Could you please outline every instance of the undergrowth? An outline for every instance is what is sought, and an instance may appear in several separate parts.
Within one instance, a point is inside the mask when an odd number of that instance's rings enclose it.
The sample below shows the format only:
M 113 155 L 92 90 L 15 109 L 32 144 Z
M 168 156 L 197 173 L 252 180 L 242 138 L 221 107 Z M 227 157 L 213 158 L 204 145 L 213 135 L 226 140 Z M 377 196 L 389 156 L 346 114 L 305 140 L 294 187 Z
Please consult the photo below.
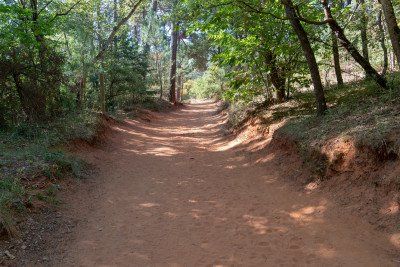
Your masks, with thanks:
M 326 97 L 329 108 L 324 116 L 316 116 L 314 105 L 315 98 L 313 92 L 299 92 L 293 95 L 292 99 L 284 103 L 270 106 L 259 110 L 256 115 L 266 126 L 286 119 L 284 125 L 275 132 L 275 137 L 282 138 L 288 138 L 295 142 L 305 161 L 313 165 L 312 168 L 318 176 L 323 176 L 326 169 L 327 159 L 321 152 L 321 148 L 330 140 L 338 139 L 345 140 L 350 140 L 359 148 L 367 148 L 373 151 L 381 160 L 394 159 L 400 157 L 400 142 L 398 137 L 400 133 L 400 74 L 392 74 L 388 79 L 391 88 L 385 91 L 370 80 L 366 80 L 350 83 L 340 87 L 334 86 L 326 89 Z M 230 120 L 239 126 L 241 121 L 245 116 L 242 108 L 237 115 L 233 110 Z
M 16 232 L 16 224 L 15 220 L 20 212 L 26 210 L 32 201 L 36 200 L 56 204 L 55 193 L 58 187 L 57 184 L 60 178 L 67 176 L 76 177 L 82 177 L 84 173 L 84 162 L 67 153 L 61 148 L 62 144 L 74 139 L 81 139 L 90 141 L 95 135 L 101 120 L 100 116 L 94 113 L 81 113 L 58 119 L 46 124 L 36 124 L 22 123 L 10 129 L 0 132 L 0 232 L 5 231 L 14 236 Z M 37 190 L 36 185 L 36 181 L 44 179 L 50 181 L 48 186 L 42 190 Z
M 388 139 L 388 136 L 392 133 L 400 130 L 400 92 L 397 86 L 392 86 L 392 89 L 386 90 L 381 89 L 373 81 L 363 81 L 336 88 L 330 88 L 326 91 L 329 108 L 324 116 L 319 117 L 315 116 L 312 109 L 306 110 L 300 110 L 292 111 L 293 116 L 277 131 L 288 135 L 295 140 L 302 149 L 318 148 L 331 139 L 336 138 L 352 140 L 359 147 L 368 147 L 375 150 L 379 150 L 384 146 L 391 146 L 384 149 L 389 150 L 396 150 L 396 155 L 400 152 L 398 143 Z M 278 107 L 273 116 L 282 116 Z M 306 95 L 298 95 L 300 104 Z M 395 85 L 400 85 L 400 82 L 395 81 Z

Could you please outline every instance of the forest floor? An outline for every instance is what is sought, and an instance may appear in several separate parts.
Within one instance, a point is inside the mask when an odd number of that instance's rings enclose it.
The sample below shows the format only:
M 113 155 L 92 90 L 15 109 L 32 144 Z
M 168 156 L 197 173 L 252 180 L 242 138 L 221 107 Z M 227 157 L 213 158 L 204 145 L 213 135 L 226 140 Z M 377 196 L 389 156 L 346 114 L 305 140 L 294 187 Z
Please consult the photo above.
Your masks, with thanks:
M 242 142 L 244 138 L 251 138 L 251 132 L 240 138 L 228 135 L 224 129 L 225 115 L 217 112 L 217 104 L 209 102 L 186 105 L 179 110 L 166 113 L 153 113 L 145 120 L 133 119 L 121 124 L 115 124 L 106 144 L 99 147 L 77 148 L 75 152 L 98 170 L 89 178 L 61 195 L 62 205 L 56 210 L 57 226 L 49 230 L 44 230 L 40 238 L 43 245 L 39 251 L 24 247 L 25 251 L 16 254 L 18 264 L 60 266 L 228 266 L 236 265 L 257 266 L 302 266 L 306 265 L 323 266 L 396 266 L 400 265 L 399 250 L 392 241 L 397 235 L 379 232 L 371 225 L 343 209 L 335 200 L 309 188 L 305 190 L 291 181 L 292 177 L 310 175 L 297 155 L 270 145 L 270 139 L 265 139 L 261 142 Z

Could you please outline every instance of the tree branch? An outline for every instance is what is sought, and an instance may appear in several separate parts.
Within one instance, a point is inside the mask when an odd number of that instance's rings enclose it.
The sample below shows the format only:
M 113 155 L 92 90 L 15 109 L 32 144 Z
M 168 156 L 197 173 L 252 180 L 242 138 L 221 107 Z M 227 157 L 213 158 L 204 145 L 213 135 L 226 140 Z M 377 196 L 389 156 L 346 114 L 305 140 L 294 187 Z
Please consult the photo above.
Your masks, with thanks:
M 246 2 L 242 0 L 239 0 L 236 2 L 240 3 L 252 11 L 256 13 L 269 15 L 277 19 L 282 20 L 288 20 L 288 18 L 286 17 L 281 17 L 273 13 L 263 10 L 258 9 Z
M 100 50 L 99 52 L 94 59 L 93 62 L 94 63 L 103 58 L 105 52 L 108 48 L 114 39 L 119 29 L 132 17 L 134 13 L 140 5 L 144 0 L 138 0 L 138 1 L 132 8 L 128 15 L 124 17 L 121 21 L 119 21 L 117 25 L 113 27 L 113 29 L 106 41 L 105 44 L 102 45 Z
M 54 0 L 50 0 L 50 1 L 46 3 L 44 7 L 42 7 L 38 13 L 40 15 L 53 1 Z
M 82 0 L 79 0 L 71 6 L 68 10 L 62 13 L 58 13 L 49 21 L 52 22 L 53 22 L 57 17 L 64 16 L 68 15 L 77 5 L 81 3 Z

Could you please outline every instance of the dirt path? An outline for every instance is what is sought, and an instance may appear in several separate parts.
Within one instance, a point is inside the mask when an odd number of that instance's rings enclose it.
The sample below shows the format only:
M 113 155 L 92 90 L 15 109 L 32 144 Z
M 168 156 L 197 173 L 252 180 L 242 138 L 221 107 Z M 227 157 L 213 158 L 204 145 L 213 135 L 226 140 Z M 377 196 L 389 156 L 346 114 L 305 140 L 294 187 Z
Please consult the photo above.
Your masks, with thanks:
M 132 121 L 119 128 L 106 149 L 88 152 L 85 157 L 100 168 L 90 185 L 83 188 L 68 199 L 63 212 L 79 221 L 70 241 L 66 241 L 58 248 L 63 254 L 50 265 L 75 266 L 298 266 L 306 265 L 325 266 L 398 266 L 393 247 L 386 236 L 373 230 L 370 226 L 345 213 L 337 206 L 317 194 L 306 194 L 285 182 L 285 176 L 300 173 L 299 164 L 282 154 L 274 154 L 268 150 L 250 154 L 233 147 L 221 129 L 222 115 L 216 115 L 214 104 L 204 103 L 185 107 L 178 112 L 162 115 L 151 123 Z

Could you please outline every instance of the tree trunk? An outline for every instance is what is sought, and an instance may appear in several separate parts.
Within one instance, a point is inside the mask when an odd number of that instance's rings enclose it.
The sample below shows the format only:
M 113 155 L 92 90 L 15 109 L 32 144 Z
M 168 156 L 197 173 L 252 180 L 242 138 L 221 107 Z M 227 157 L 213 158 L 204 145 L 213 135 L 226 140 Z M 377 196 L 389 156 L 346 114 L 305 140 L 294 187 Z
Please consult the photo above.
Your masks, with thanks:
M 265 53 L 265 62 L 268 67 L 269 67 L 270 73 L 268 77 L 270 81 L 275 88 L 277 93 L 277 101 L 280 103 L 285 101 L 285 74 L 284 70 L 277 65 L 276 55 L 270 50 Z
M 281 3 L 285 6 L 285 10 L 286 14 L 290 21 L 294 31 L 298 38 L 308 65 L 310 72 L 314 88 L 314 92 L 316 97 L 317 103 L 317 115 L 323 115 L 327 108 L 324 94 L 324 90 L 321 79 L 317 62 L 315 57 L 314 52 L 309 41 L 308 36 L 296 14 L 296 11 L 294 6 L 292 0 L 281 0 Z
M 179 73 L 177 83 L 177 94 L 175 95 L 177 95 L 176 99 L 177 97 L 177 102 L 180 102 L 181 101 L 182 85 L 183 81 L 182 80 L 182 73 Z
M 105 75 L 103 71 L 101 71 L 99 75 L 99 92 L 100 108 L 102 113 L 104 114 L 108 111 L 106 110 L 105 95 Z
M 160 91 L 160 99 L 162 99 L 163 95 L 163 75 L 161 61 L 159 58 L 159 54 L 157 52 L 156 56 L 156 60 L 157 72 L 159 81 Z
M 386 89 L 387 85 L 386 79 L 382 76 L 371 66 L 370 62 L 363 57 L 358 51 L 356 47 L 348 40 L 345 34 L 343 29 L 339 25 L 332 15 L 331 10 L 327 3 L 327 0 L 322 0 L 323 5 L 326 19 L 332 31 L 334 32 L 340 43 L 350 54 L 353 58 L 364 70 L 367 76 L 375 80 L 377 84 Z
M 390 67 L 392 71 L 395 70 L 396 66 L 396 58 L 394 54 L 393 49 L 392 50 L 390 53 Z
M 46 99 L 44 95 L 38 90 L 37 90 L 36 86 L 27 86 L 22 83 L 20 75 L 16 73 L 12 73 L 13 78 L 17 91 L 22 108 L 24 112 L 27 117 L 28 121 L 35 122 L 41 121 L 46 119 Z
M 400 68 L 400 29 L 397 23 L 397 21 L 394 10 L 391 0 L 379 0 L 382 6 L 382 8 L 385 18 L 390 39 L 392 44 L 394 54 L 395 54 L 399 68 Z
M 381 9 L 378 13 L 377 18 L 377 22 L 379 29 L 379 37 L 381 46 L 383 53 L 383 66 L 382 70 L 381 75 L 385 76 L 388 68 L 388 50 L 385 41 L 385 34 L 384 27 L 382 21 L 382 13 Z
M 333 32 L 331 32 L 332 42 L 332 50 L 334 62 L 334 67 L 337 81 L 337 85 L 341 86 L 344 84 L 342 74 L 340 63 L 340 59 L 338 42 L 337 38 Z
M 77 106 L 78 110 L 82 110 L 84 106 L 84 96 L 86 88 L 87 80 L 87 72 L 85 64 L 84 56 L 82 53 L 81 55 L 82 73 L 80 78 L 79 76 L 78 86 L 77 97 L 76 102 L 77 100 Z
M 270 78 L 271 82 L 277 91 L 277 101 L 280 103 L 285 101 L 285 94 L 286 90 L 285 85 L 285 75 L 283 75 L 282 70 L 279 70 L 275 65 L 272 69 L 271 67 Z
M 176 96 L 176 85 L 177 61 L 178 41 L 179 33 L 178 26 L 176 22 L 173 22 L 172 26 L 171 51 L 171 61 L 170 80 L 169 101 L 172 103 L 176 104 L 177 101 Z
M 359 0 L 359 3 L 361 7 L 360 22 L 360 30 L 362 49 L 362 54 L 365 59 L 365 60 L 369 61 L 368 41 L 367 31 L 368 21 L 366 14 L 365 1 L 366 0 Z
M 157 12 L 158 8 L 158 0 L 153 0 L 152 3 L 152 10 L 153 12 Z
M 7 127 L 7 123 L 5 117 L 4 118 L 4 113 L 5 109 L 3 109 L 0 105 L 0 130 L 5 129 Z
M 287 75 L 286 86 L 286 99 L 288 100 L 290 99 L 290 95 L 291 81 L 291 76 L 289 75 Z

